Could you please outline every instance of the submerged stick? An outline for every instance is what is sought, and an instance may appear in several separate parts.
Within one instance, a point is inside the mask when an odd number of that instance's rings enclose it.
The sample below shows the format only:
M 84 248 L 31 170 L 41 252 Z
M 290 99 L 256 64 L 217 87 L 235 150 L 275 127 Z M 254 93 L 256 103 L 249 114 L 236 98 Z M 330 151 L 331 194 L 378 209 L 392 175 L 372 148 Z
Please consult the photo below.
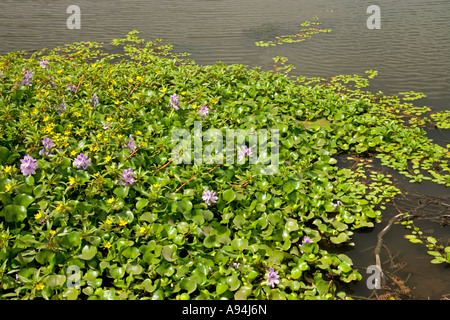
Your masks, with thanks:
M 399 218 L 405 214 L 401 213 L 391 218 L 387 226 L 380 232 L 379 233 L 377 237 L 378 239 L 377 244 L 374 251 L 375 255 L 376 266 L 380 272 L 381 276 L 382 285 L 386 284 L 385 283 L 385 278 L 382 269 L 381 265 L 380 252 L 382 245 L 382 238 L 387 232 L 391 227 L 394 222 Z

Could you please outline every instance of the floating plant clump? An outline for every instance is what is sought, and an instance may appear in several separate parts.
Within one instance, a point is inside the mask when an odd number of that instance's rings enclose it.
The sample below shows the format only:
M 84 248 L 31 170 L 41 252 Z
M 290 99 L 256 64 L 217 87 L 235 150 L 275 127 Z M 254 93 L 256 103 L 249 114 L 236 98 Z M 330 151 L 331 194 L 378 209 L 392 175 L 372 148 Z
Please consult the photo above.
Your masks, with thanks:
M 102 44 L 91 42 L 76 43 L 66 47 L 40 51 L 28 56 L 23 52 L 12 52 L 0 58 L 0 299 L 348 299 L 347 284 L 360 281 L 362 276 L 348 256 L 329 249 L 351 247 L 353 231 L 372 227 L 381 219 L 385 204 L 400 192 L 389 175 L 377 171 L 370 165 L 375 158 L 415 182 L 425 180 L 449 186 L 448 149 L 430 141 L 420 123 L 408 123 L 416 110 L 409 100 L 363 90 L 376 71 L 368 71 L 365 75 L 337 76 L 332 79 L 292 77 L 284 73 L 264 71 L 236 64 L 199 65 L 171 51 L 172 47 L 159 41 L 145 42 L 133 31 L 124 38 L 114 40 L 111 44 L 124 48 L 124 54 L 112 54 L 105 51 Z M 356 164 L 347 168 L 339 167 L 338 157 L 349 157 Z M 429 117 L 428 125 L 443 119 L 441 115 Z M 230 132 L 246 132 L 227 141 Z M 228 142 L 234 147 L 229 154 Z

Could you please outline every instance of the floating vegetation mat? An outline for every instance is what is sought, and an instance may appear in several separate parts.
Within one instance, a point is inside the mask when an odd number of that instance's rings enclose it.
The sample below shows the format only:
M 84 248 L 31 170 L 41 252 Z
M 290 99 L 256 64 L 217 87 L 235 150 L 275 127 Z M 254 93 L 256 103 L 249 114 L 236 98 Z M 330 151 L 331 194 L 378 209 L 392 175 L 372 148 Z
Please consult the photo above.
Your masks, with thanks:
M 349 299 L 344 289 L 346 284 L 362 280 L 348 255 L 328 252 L 325 248 L 351 246 L 353 231 L 372 227 L 381 220 L 384 204 L 401 191 L 393 184 L 390 176 L 371 169 L 368 159 L 377 158 L 415 183 L 426 180 L 449 187 L 448 148 L 437 145 L 427 137 L 424 126 L 441 126 L 449 121 L 442 113 L 434 115 L 428 108 L 417 108 L 410 102 L 417 94 L 390 96 L 365 90 L 376 71 L 361 75 L 337 76 L 330 79 L 297 77 L 234 64 L 198 65 L 159 40 L 147 42 L 137 37 L 135 31 L 111 43 L 124 51 L 120 54 L 107 53 L 99 43 L 85 42 L 33 53 L 13 52 L 0 57 L 0 299 Z M 236 148 L 228 161 L 225 147 L 211 140 L 210 132 L 225 138 L 227 131 L 240 129 L 250 134 L 236 137 L 242 148 Z M 336 158 L 343 154 L 360 159 L 354 167 L 339 168 Z M 193 147 L 177 149 L 181 141 L 173 138 L 176 131 L 191 137 Z M 267 161 L 251 161 L 265 150 L 277 160 L 269 171 Z M 265 143 L 252 145 L 252 133 L 271 132 Z M 195 162 L 199 154 L 214 155 Z M 195 141 L 203 143 L 200 150 Z

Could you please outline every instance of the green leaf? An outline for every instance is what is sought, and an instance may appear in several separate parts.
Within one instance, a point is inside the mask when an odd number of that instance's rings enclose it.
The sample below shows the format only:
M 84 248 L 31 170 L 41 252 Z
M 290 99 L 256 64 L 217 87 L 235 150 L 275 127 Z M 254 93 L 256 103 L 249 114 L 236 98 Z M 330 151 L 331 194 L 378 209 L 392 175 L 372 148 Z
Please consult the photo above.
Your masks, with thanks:
M 285 226 L 286 230 L 288 230 L 290 232 L 298 230 L 299 228 L 298 224 L 296 220 L 290 220 L 286 222 Z
M 140 199 L 136 204 L 136 208 L 139 213 L 149 202 L 149 200 L 147 199 Z
M 175 245 L 167 245 L 163 247 L 161 252 L 164 258 L 168 261 L 175 261 L 177 260 L 176 253 L 177 249 Z
M 5 220 L 8 222 L 18 222 L 22 221 L 26 218 L 27 214 L 27 210 L 24 206 L 18 205 L 8 205 L 4 207 L 5 213 Z
M 252 292 L 252 287 L 248 286 L 241 286 L 238 291 L 235 292 L 234 296 L 235 300 L 247 300 L 247 298 Z
M 125 199 L 127 196 L 129 191 L 129 187 L 121 186 L 116 188 L 115 187 L 114 194 L 115 194 L 119 197 L 123 199 Z
M 128 259 L 133 259 L 137 258 L 140 254 L 139 249 L 136 247 L 127 247 L 122 251 L 122 255 Z
M 196 290 L 197 286 L 197 283 L 191 279 L 189 278 L 183 278 L 180 283 L 180 288 L 181 288 L 187 291 L 188 295 L 189 294 Z
M 90 260 L 96 255 L 97 251 L 97 247 L 93 246 L 85 245 L 82 249 L 82 254 L 78 256 L 80 259 L 85 260 Z
M 78 232 L 74 231 L 69 233 L 62 237 L 61 244 L 67 248 L 78 247 L 80 244 L 81 246 L 81 234 Z
M 223 195 L 223 199 L 227 202 L 230 202 L 234 200 L 236 196 L 235 192 L 231 189 L 228 189 L 224 191 L 222 197 Z
M 231 243 L 232 248 L 236 250 L 241 251 L 247 248 L 248 246 L 248 240 L 246 239 L 236 238 L 232 240 Z
M 36 255 L 36 261 L 43 265 L 45 265 L 48 263 L 53 264 L 54 262 L 55 254 L 53 251 L 47 250 L 40 250 Z
M 51 275 L 47 277 L 46 276 L 45 283 L 46 285 L 52 288 L 64 285 L 66 281 L 66 277 L 63 275 Z
M 6 163 L 10 155 L 10 152 L 8 148 L 4 147 L 0 147 L 0 163 L 2 164 Z
M 229 287 L 228 286 L 226 283 L 218 283 L 216 286 L 216 293 L 219 295 L 227 291 Z
M 125 270 L 124 267 L 114 267 L 110 269 L 110 275 L 115 279 L 119 279 L 123 278 L 125 274 Z
M 343 232 L 342 232 L 336 237 L 334 236 L 330 237 L 330 239 L 334 244 L 338 244 L 346 242 L 349 238 L 347 234 Z
M 190 213 L 193 207 L 193 206 L 191 202 L 185 199 L 181 200 L 182 201 L 177 202 L 177 211 L 182 213 L 185 214 Z
M 14 203 L 17 205 L 22 206 L 26 208 L 34 201 L 34 198 L 31 196 L 27 194 L 18 194 L 14 199 Z

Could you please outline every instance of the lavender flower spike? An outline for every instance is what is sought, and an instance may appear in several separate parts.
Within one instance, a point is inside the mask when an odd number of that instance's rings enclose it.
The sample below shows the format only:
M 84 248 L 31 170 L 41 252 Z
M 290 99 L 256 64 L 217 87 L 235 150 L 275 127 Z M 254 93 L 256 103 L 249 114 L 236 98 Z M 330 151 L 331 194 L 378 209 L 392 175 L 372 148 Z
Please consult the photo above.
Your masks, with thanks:
M 25 72 L 22 77 L 22 83 L 21 81 L 20 85 L 26 86 L 24 85 L 32 86 L 32 84 L 33 76 L 34 72 L 27 70 L 24 69 Z
M 41 155 L 45 154 L 47 158 L 50 154 L 50 150 L 55 146 L 52 140 L 46 137 L 44 137 L 42 141 L 44 148 L 39 151 L 39 155 Z
M 41 60 L 43 61 L 40 61 L 40 67 L 43 69 L 45 69 L 47 66 L 49 62 L 50 61 L 45 60 Z
M 207 106 L 203 105 L 202 105 L 199 110 L 200 111 L 198 111 L 201 116 L 202 114 L 203 120 L 205 117 L 209 112 L 209 108 Z
M 251 150 L 251 149 L 244 145 L 244 147 L 239 151 L 238 152 L 238 160 L 239 162 L 246 156 L 244 155 L 251 156 L 249 155 L 253 154 Z
M 134 173 L 133 169 L 126 169 L 122 171 L 122 176 L 120 179 L 119 185 L 128 186 L 132 186 L 135 182 L 134 178 L 135 172 Z
M 217 195 L 216 197 L 214 191 L 207 190 L 203 192 L 203 196 L 202 198 L 208 206 L 211 205 L 211 201 L 213 203 L 216 203 L 218 199 Z
M 132 153 L 136 148 L 135 142 L 133 138 L 133 134 L 132 136 L 131 133 L 129 137 L 130 139 L 127 144 L 126 146 L 129 150 L 130 153 Z
M 91 107 L 95 108 L 99 102 L 98 97 L 96 93 L 92 94 L 92 96 L 90 102 Z
M 338 206 L 342 205 L 342 203 L 339 199 L 334 205 L 334 210 L 336 210 Z
M 80 153 L 74 161 L 73 164 L 79 169 L 81 168 L 85 170 L 91 165 L 91 161 L 87 156 L 82 153 Z
M 170 105 L 173 109 L 178 110 L 179 110 L 179 99 L 177 95 L 176 94 L 172 94 L 174 95 L 171 95 L 170 100 Z
M 267 285 L 271 286 L 273 289 L 277 283 L 278 284 L 280 282 L 279 278 L 278 271 L 273 271 L 275 270 L 271 267 L 267 272 Z
M 22 159 L 20 160 L 21 162 L 20 168 L 24 176 L 29 176 L 36 173 L 35 170 L 37 169 L 38 165 L 37 161 L 35 159 L 28 155 L 27 155 Z

